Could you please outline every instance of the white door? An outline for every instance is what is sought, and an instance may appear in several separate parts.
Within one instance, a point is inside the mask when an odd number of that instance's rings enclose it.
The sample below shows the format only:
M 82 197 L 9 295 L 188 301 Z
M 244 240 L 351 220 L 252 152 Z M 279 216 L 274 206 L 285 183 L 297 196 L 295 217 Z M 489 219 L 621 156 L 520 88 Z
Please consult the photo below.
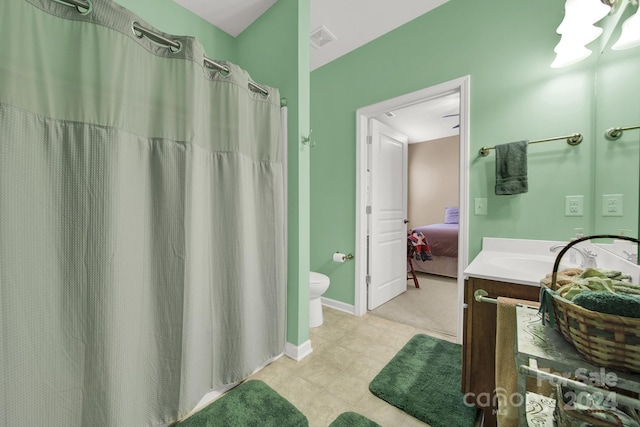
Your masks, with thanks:
M 406 273 L 406 252 L 407 238 L 406 225 L 407 199 L 407 137 L 374 119 L 370 119 L 369 125 L 371 138 L 368 153 L 368 202 L 368 267 L 368 310 L 373 309 L 407 290 Z

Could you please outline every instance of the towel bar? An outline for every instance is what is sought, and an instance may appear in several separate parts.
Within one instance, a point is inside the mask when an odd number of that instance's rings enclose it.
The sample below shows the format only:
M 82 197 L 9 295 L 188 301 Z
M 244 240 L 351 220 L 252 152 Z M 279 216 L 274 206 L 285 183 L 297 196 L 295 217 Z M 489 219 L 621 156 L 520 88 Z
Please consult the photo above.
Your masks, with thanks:
M 493 304 L 497 304 L 497 299 L 487 297 L 488 293 L 488 292 L 482 289 L 479 289 L 474 292 L 474 299 L 478 302 L 485 302 Z
M 536 140 L 529 141 L 528 144 L 532 144 L 559 140 L 566 139 L 567 143 L 572 146 L 579 145 L 583 141 L 583 137 L 581 133 L 574 133 L 574 134 L 563 136 L 551 138 Z M 479 150 L 479 156 L 485 157 L 490 154 L 490 150 L 495 149 L 495 146 L 492 147 L 484 146 Z
M 622 135 L 624 131 L 631 130 L 640 129 L 640 125 L 636 125 L 638 126 L 621 127 L 617 127 L 611 128 L 606 130 L 605 135 L 606 139 L 613 141 L 618 139 L 623 136 Z
M 493 304 L 498 304 L 498 300 L 493 298 L 488 297 L 487 298 L 488 292 L 482 289 L 479 289 L 474 292 L 474 298 L 477 302 L 481 302 Z M 516 306 L 532 308 L 536 308 L 537 310 L 537 307 L 533 307 L 528 305 L 518 303 Z

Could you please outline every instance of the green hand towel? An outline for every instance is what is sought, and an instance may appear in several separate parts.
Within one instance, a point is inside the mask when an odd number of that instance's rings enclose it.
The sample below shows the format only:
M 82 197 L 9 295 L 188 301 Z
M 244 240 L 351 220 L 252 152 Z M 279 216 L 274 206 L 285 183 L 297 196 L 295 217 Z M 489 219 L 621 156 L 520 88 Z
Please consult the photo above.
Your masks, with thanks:
M 585 291 L 574 297 L 573 302 L 589 310 L 626 317 L 636 318 L 640 317 L 640 299 L 636 297 L 628 295 L 613 293 L 605 291 Z
M 496 174 L 495 195 L 508 195 L 526 193 L 528 189 L 527 164 L 527 150 L 528 142 L 527 140 L 498 145 L 495 147 L 496 155 Z

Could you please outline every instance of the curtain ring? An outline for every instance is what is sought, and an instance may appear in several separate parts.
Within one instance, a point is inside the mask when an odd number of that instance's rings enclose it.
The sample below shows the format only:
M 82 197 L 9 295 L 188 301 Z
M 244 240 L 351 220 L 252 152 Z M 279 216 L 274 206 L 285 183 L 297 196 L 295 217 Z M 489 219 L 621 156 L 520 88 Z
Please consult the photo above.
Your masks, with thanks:
M 209 58 L 204 57 L 203 61 L 204 67 L 213 71 L 211 72 L 216 72 L 221 76 L 226 78 L 230 77 L 232 73 L 231 68 L 217 62 Z
M 82 15 L 86 15 L 92 12 L 93 6 L 92 0 L 84 0 L 80 1 L 76 0 L 54 0 L 54 1 L 69 7 L 75 7 L 78 13 Z
M 141 39 L 145 37 L 157 45 L 169 49 L 173 53 L 179 53 L 182 49 L 182 43 L 176 40 L 173 40 L 163 36 L 142 26 L 138 21 L 133 21 L 131 26 L 133 33 L 136 37 Z

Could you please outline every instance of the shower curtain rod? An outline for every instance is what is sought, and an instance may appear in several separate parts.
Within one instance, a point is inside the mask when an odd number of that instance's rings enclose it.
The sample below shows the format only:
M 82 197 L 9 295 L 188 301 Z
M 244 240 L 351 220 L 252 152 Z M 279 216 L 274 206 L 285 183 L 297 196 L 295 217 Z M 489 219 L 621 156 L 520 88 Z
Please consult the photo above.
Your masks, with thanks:
M 78 7 L 89 9 L 91 6 L 88 2 L 81 0 L 54 0 L 62 3 L 66 3 L 73 6 Z
M 582 134 L 578 133 L 574 133 L 574 134 L 563 136 L 536 140 L 528 141 L 528 144 L 532 144 L 559 140 L 566 139 L 568 144 L 574 146 L 579 144 L 582 142 L 583 138 Z M 496 148 L 495 146 L 491 147 L 485 146 L 479 150 L 479 154 L 484 157 L 489 155 L 491 150 Z
M 155 42 L 164 45 L 170 50 L 174 49 L 178 50 L 182 47 L 180 43 L 165 37 L 140 25 L 136 20 L 132 24 L 132 28 L 135 35 L 140 38 L 146 37 Z M 231 70 L 227 67 L 205 56 L 204 59 L 204 65 L 209 68 L 214 68 L 227 75 L 229 75 Z M 83 0 L 52 0 L 79 8 L 91 9 L 91 4 Z M 251 90 L 259 93 L 266 97 L 269 97 L 269 91 L 249 80 L 248 85 Z M 135 32 L 138 32 L 142 35 L 139 35 Z

